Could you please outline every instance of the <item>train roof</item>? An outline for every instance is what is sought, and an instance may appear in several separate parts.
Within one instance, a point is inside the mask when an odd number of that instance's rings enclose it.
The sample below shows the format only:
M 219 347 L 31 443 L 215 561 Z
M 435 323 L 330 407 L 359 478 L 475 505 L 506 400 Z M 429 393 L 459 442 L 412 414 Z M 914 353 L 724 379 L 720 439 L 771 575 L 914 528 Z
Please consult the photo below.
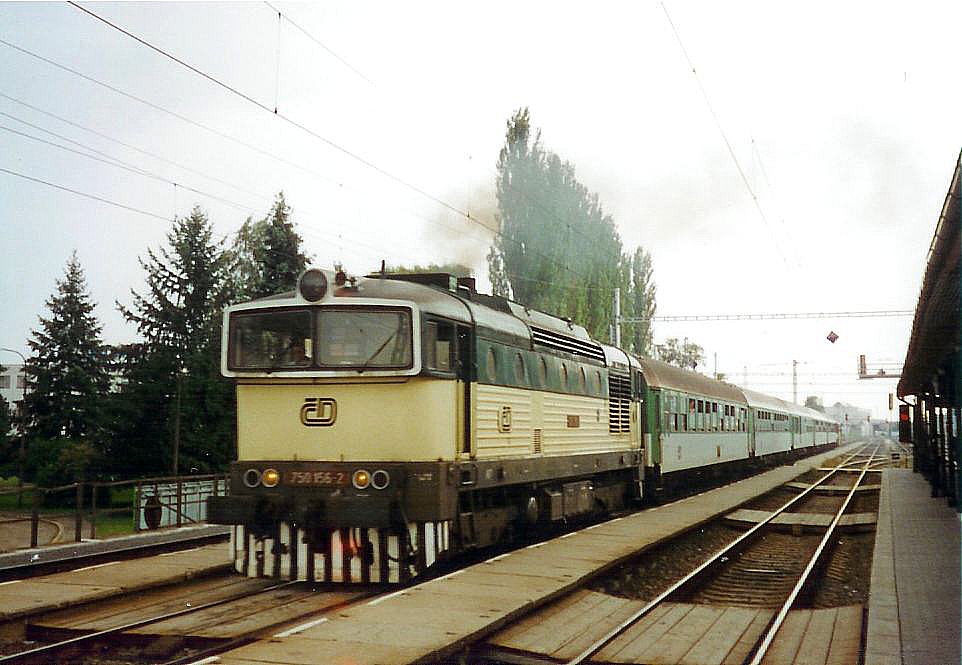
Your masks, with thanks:
M 641 366 L 645 379 L 650 387 L 673 390 L 713 397 L 740 404 L 747 404 L 746 400 L 740 389 L 733 385 L 725 382 L 715 380 L 698 373 L 673 366 L 667 363 L 649 358 L 637 358 L 637 362 Z
M 744 393 L 749 404 L 753 408 L 777 411 L 818 421 L 833 423 L 837 421 L 823 413 L 811 408 L 789 402 L 785 400 L 752 390 L 745 388 L 739 389 Z

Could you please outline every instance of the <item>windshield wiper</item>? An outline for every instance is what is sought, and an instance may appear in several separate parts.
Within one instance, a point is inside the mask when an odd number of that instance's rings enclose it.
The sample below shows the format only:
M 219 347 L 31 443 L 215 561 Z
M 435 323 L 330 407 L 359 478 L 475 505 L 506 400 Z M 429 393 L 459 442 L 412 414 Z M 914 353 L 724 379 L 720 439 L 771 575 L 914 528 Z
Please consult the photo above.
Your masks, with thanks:
M 404 322 L 399 316 L 399 322 L 397 327 L 378 348 L 362 365 L 358 370 L 359 374 L 366 370 L 368 366 L 385 348 L 398 334 L 401 330 Z

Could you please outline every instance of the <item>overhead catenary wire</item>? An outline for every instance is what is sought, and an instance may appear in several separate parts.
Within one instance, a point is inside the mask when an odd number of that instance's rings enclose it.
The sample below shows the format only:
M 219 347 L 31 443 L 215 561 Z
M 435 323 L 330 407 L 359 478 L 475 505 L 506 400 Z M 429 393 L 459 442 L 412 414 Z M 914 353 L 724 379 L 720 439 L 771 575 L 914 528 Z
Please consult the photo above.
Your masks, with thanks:
M 335 53 L 308 31 L 293 21 L 289 16 L 284 14 L 268 1 L 264 0 L 264 4 L 276 12 L 307 37 L 336 58 L 366 81 L 373 84 L 370 80 Z M 536 197 L 527 191 L 522 189 L 518 192 L 523 198 L 547 215 L 553 216 L 552 212 Z M 590 243 L 593 240 L 576 228 L 572 228 L 570 223 L 566 225 L 569 232 L 579 235 Z M 585 287 L 594 290 L 604 290 L 611 296 L 613 289 L 610 287 Z M 520 244 L 516 238 L 509 241 Z M 490 229 L 493 233 L 495 229 Z M 535 281 L 529 279 L 526 281 Z
M 227 140 L 291 166 L 312 174 L 339 187 L 345 187 L 344 183 L 340 183 L 321 173 L 223 132 L 123 90 L 100 80 L 1 38 L 0 43 L 17 51 L 46 63 L 137 102 Z M 449 204 L 443 206 L 472 223 L 474 227 L 505 239 L 521 246 L 521 241 L 504 236 L 498 231 L 490 227 L 478 218 Z M 571 268 L 539 252 L 534 252 L 554 264 L 580 278 L 585 279 Z M 258 107 L 268 111 L 271 110 L 258 102 Z M 286 118 L 277 113 L 277 116 L 289 122 Z M 430 194 L 424 193 L 430 199 L 435 200 Z M 377 171 L 379 167 L 373 166 Z
M 521 241 L 505 236 L 498 230 L 494 230 L 470 213 L 428 192 L 422 188 L 379 166 L 367 159 L 284 114 L 274 111 L 268 106 L 179 58 L 92 11 L 72 0 L 68 0 L 68 3 L 99 21 L 161 55 L 182 66 L 220 87 L 302 131 L 348 157 L 360 163 L 385 177 L 456 214 L 473 224 L 478 225 L 497 236 L 523 247 Z M 529 250 L 583 280 L 586 279 L 572 268 L 540 252 Z
M 16 134 L 28 139 L 36 141 L 100 162 L 146 177 L 168 184 L 176 188 L 184 189 L 248 213 L 257 213 L 261 210 L 255 205 L 245 204 L 210 193 L 170 179 L 104 153 L 82 143 L 73 140 L 41 127 L 25 121 L 10 114 L 0 111 L 0 115 L 13 119 L 26 125 L 88 150 L 104 157 L 104 159 L 64 146 L 0 125 L 0 129 Z M 360 241 L 352 239 L 350 244 L 365 248 L 376 253 L 383 253 L 385 248 L 378 248 Z M 303 228 L 305 233 L 331 237 L 331 233 L 322 232 L 317 227 L 305 224 Z M 251 191 L 245 194 L 252 195 Z
M 764 224 L 772 238 L 775 247 L 784 263 L 788 262 L 777 240 L 772 232 L 772 228 L 764 211 L 738 159 L 705 89 L 699 77 L 696 69 L 664 2 L 660 2 L 661 6 L 677 41 L 691 70 L 717 128 L 725 144 L 738 173 L 748 192 Z
M 639 318 L 622 318 L 622 323 L 643 323 L 649 321 L 674 322 L 732 321 L 777 320 L 844 318 L 881 318 L 911 316 L 915 314 L 913 310 L 871 310 L 868 311 L 812 312 L 788 313 L 729 314 L 660 315 L 653 316 L 649 319 Z
M 86 198 L 94 200 L 120 208 L 140 214 L 165 221 L 171 221 L 169 217 L 116 202 L 111 200 L 74 189 L 21 173 L 0 167 L 1 172 L 58 189 L 64 191 Z
M 0 168 L 1 172 L 76 195 L 85 198 L 89 199 L 166 222 L 173 222 L 177 217 L 167 216 L 125 204 L 80 190 L 4 168 Z M 224 242 L 229 236 L 238 234 L 240 229 L 221 234 L 219 242 Z M 273 250 L 267 250 L 274 254 L 291 258 L 295 258 L 290 253 Z M 369 250 L 379 253 L 381 249 L 368 245 Z
M 346 67 L 352 71 L 359 77 L 373 86 L 377 86 L 374 82 L 330 48 L 320 40 L 297 23 L 286 14 L 269 2 L 265 0 L 265 4 L 291 25 L 299 31 Z

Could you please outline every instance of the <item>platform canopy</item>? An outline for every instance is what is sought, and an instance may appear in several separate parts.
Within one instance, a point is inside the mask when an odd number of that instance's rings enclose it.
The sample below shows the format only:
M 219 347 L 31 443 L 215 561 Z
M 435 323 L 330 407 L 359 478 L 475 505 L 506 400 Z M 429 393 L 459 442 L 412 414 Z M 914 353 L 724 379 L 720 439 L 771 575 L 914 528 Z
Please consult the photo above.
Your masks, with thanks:
M 897 389 L 899 397 L 933 392 L 933 383 L 942 381 L 941 376 L 955 374 L 957 367 L 949 367 L 950 363 L 957 364 L 960 345 L 960 230 L 962 226 L 962 208 L 960 204 L 960 168 L 962 157 L 961 152 L 928 253 L 925 271 L 901 378 Z

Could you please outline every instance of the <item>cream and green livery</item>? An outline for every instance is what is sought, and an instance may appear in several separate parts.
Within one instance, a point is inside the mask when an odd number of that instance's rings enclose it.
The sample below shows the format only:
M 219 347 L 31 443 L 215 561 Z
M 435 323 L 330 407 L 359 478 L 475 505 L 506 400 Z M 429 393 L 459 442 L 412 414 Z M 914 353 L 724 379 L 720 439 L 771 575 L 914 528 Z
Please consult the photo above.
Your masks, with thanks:
M 229 307 L 224 316 L 221 371 L 236 383 L 238 460 L 232 464 L 230 495 L 209 499 L 209 521 L 233 525 L 231 544 L 236 569 L 248 575 L 349 583 L 402 583 L 458 552 L 501 543 L 541 527 L 621 509 L 696 468 L 677 464 L 675 453 L 699 466 L 750 461 L 747 429 L 738 437 L 681 440 L 665 427 L 665 406 L 676 403 L 670 380 L 686 374 L 732 394 L 726 402 L 741 413 L 750 407 L 737 388 L 680 370 L 655 372 L 655 366 L 591 339 L 583 327 L 502 298 L 476 293 L 473 281 L 439 274 L 349 276 L 312 268 L 302 275 L 295 291 Z M 725 451 L 715 457 L 693 450 L 698 446 Z

